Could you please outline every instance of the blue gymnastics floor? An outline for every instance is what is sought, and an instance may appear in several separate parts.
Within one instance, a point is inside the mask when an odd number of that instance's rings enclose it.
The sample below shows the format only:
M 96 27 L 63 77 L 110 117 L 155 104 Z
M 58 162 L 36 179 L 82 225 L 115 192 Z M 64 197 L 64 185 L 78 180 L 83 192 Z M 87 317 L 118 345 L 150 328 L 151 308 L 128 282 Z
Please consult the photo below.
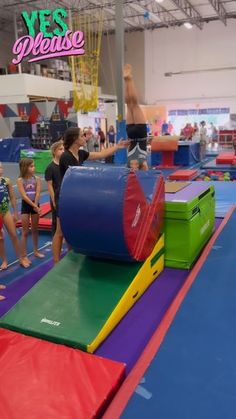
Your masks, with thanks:
M 159 350 L 123 413 L 122 418 L 199 419 L 236 419 L 236 363 L 235 359 L 236 349 L 236 281 L 235 268 L 236 242 L 235 238 L 236 226 L 236 209 L 215 242 L 204 264 L 198 274 L 190 290 L 184 300 Z
M 214 185 L 216 197 L 216 217 L 224 217 L 230 208 L 231 207 L 236 204 L 236 182 L 225 182 L 216 181 L 212 182 L 209 182 L 213 185 Z

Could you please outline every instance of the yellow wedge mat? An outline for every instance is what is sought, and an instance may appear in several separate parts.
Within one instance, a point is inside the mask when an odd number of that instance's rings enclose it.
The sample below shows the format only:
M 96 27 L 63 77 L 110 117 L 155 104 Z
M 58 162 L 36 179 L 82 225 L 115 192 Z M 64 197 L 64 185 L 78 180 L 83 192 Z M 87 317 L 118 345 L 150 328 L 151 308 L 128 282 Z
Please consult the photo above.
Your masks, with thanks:
M 145 291 L 163 270 L 164 268 L 164 234 L 159 239 L 152 253 L 143 264 L 128 288 L 122 297 L 114 310 L 96 337 L 91 344 L 87 345 L 87 352 L 93 353 L 101 343 L 106 338 L 125 315 L 141 296 Z

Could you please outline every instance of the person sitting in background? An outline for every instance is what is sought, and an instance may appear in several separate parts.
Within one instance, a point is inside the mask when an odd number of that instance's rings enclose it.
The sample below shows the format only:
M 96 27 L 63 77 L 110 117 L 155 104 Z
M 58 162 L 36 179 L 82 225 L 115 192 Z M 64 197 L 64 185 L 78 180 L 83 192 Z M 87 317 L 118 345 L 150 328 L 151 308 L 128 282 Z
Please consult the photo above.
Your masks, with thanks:
M 52 144 L 51 149 L 53 160 L 47 167 L 45 171 L 45 180 L 47 183 L 48 190 L 50 197 L 50 201 L 52 216 L 52 236 L 54 236 L 56 230 L 57 216 L 58 207 L 57 207 L 59 196 L 60 184 L 60 180 L 59 161 L 61 156 L 64 151 L 63 139 L 60 140 Z

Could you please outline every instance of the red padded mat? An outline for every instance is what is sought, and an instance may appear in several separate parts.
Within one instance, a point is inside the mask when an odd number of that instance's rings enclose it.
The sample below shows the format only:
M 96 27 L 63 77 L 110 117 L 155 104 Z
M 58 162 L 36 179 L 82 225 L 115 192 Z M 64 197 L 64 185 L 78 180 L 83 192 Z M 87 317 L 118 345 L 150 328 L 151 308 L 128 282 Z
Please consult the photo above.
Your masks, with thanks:
M 72 419 L 87 419 L 101 416 L 107 404 L 118 389 L 124 377 L 124 364 L 116 362 L 60 345 L 54 344 L 7 330 L 0 329 L 0 419 L 57 419 L 61 418 Z
M 169 175 L 169 179 L 172 180 L 190 180 L 197 176 L 198 172 L 198 170 L 197 169 L 193 169 L 191 170 L 178 170 L 173 173 Z

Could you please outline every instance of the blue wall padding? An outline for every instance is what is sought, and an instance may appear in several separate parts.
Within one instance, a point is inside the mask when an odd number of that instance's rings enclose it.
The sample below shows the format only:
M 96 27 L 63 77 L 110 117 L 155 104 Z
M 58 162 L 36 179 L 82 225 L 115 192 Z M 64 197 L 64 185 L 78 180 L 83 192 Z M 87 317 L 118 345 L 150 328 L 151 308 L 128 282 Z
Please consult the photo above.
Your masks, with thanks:
M 116 123 L 117 141 L 118 143 L 121 139 L 125 139 L 127 138 L 126 127 L 126 122 L 125 120 L 119 121 L 117 119 Z M 127 163 L 127 149 L 125 148 L 126 149 L 121 149 L 116 152 L 114 156 L 114 162 L 116 165 L 125 164 Z
M 125 242 L 123 224 L 124 196 L 128 179 L 129 169 L 123 168 L 100 167 L 95 168 L 93 167 L 70 167 L 67 171 L 62 184 L 59 205 L 59 214 L 63 233 L 67 242 L 71 245 L 74 250 L 86 255 L 105 258 L 111 258 L 130 261 L 132 259 L 129 254 L 128 249 Z
M 26 137 L 20 137 L 16 138 L 11 138 L 3 139 L 0 143 L 0 161 L 5 162 L 18 162 L 20 159 L 20 154 L 21 150 L 28 149 L 30 146 L 30 139 Z

